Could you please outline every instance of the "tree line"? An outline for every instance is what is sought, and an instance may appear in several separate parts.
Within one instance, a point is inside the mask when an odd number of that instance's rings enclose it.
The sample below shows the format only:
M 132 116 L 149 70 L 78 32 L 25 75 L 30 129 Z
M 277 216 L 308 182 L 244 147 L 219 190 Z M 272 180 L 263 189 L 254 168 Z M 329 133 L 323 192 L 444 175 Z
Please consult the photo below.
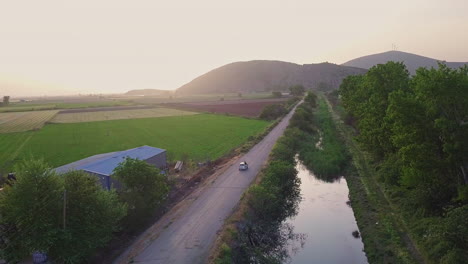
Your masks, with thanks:
M 62 174 L 57 173 L 41 160 L 28 160 L 18 164 L 15 168 L 15 180 L 8 181 L 0 195 L 0 258 L 12 263 L 18 262 L 36 252 L 47 255 L 54 263 L 80 263 L 85 262 L 95 253 L 97 248 L 104 247 L 114 237 L 116 232 L 125 229 L 134 229 L 150 217 L 166 198 L 169 189 L 166 178 L 159 170 L 143 161 L 128 158 L 114 170 L 113 175 L 123 187 L 108 191 L 103 189 L 96 176 L 80 171 L 72 171 Z
M 340 100 L 348 115 L 347 122 L 356 128 L 356 139 L 360 145 L 370 156 L 378 178 L 389 192 L 393 193 L 401 209 L 412 224 L 410 228 L 430 258 L 442 263 L 461 263 L 468 258 L 468 226 L 466 222 L 468 213 L 468 66 L 454 70 L 441 63 L 438 69 L 419 68 L 412 77 L 403 63 L 390 62 L 386 64 L 374 66 L 364 75 L 346 77 L 339 89 Z

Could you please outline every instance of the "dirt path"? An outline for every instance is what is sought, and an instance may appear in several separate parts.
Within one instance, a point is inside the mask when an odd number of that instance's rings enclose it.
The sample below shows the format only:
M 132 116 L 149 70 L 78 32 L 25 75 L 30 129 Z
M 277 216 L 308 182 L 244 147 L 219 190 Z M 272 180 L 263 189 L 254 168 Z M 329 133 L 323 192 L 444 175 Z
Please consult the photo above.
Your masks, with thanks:
M 424 258 L 417 248 L 416 243 L 412 239 L 409 234 L 408 229 L 404 221 L 396 208 L 392 204 L 390 200 L 372 175 L 368 166 L 367 162 L 360 167 L 364 167 L 362 169 L 366 171 L 367 179 L 372 186 L 368 186 L 368 184 L 361 179 L 362 184 L 365 189 L 368 196 L 370 195 L 369 187 L 377 191 L 377 195 L 383 202 L 384 209 L 391 217 L 397 228 L 400 233 L 401 239 L 405 244 L 406 248 L 417 263 L 423 264 L 427 263 Z M 359 151 L 352 139 L 352 135 L 346 132 L 343 127 L 344 125 L 342 120 L 334 110 L 331 104 L 324 95 L 323 98 L 327 104 L 329 110 L 332 115 L 336 125 L 342 135 L 347 142 L 347 144 Z M 360 157 L 360 160 L 365 160 L 365 157 Z
M 206 262 L 209 252 L 216 238 L 218 232 L 222 227 L 224 222 L 238 203 L 243 193 L 250 185 L 252 181 L 266 162 L 272 148 L 287 126 L 295 108 L 265 137 L 265 138 L 244 155 L 232 161 L 231 165 L 216 173 L 205 181 L 205 185 L 201 186 L 183 201 L 174 207 L 162 218 L 150 228 L 113 263 L 162 263 L 167 264 L 174 263 L 183 264 L 202 263 Z M 249 165 L 249 171 L 238 171 L 238 162 L 246 160 Z

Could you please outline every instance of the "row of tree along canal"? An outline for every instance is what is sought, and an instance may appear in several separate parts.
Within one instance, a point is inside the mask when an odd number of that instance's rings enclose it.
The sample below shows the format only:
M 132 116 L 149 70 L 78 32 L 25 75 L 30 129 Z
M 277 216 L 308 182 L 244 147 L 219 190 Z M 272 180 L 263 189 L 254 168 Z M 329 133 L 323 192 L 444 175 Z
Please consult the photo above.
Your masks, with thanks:
M 355 263 L 367 263 L 361 240 L 351 235 L 357 228 L 352 209 L 347 205 L 348 193 L 346 183 L 340 175 L 347 162 L 347 156 L 344 147 L 340 142 L 326 105 L 323 100 L 319 101 L 315 94 L 309 93 L 305 98 L 304 103 L 299 106 L 283 136 L 278 141 L 271 154 L 269 166 L 262 172 L 260 182 L 250 187 L 242 202 L 242 219 L 236 223 L 236 227 L 231 238 L 224 244 L 216 262 L 221 263 L 342 263 L 351 261 Z M 310 173 L 312 167 L 316 173 Z

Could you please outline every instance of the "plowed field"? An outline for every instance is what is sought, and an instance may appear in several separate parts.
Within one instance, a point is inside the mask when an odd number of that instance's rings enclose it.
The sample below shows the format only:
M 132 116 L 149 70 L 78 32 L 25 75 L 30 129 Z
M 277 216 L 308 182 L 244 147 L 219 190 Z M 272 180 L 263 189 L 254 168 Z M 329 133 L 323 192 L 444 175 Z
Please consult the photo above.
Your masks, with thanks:
M 265 106 L 273 104 L 277 104 L 286 102 L 287 98 L 282 98 L 280 99 L 249 100 L 226 101 L 208 102 L 184 103 L 166 104 L 166 106 L 187 110 L 214 113 L 229 114 L 250 117 L 258 117 Z

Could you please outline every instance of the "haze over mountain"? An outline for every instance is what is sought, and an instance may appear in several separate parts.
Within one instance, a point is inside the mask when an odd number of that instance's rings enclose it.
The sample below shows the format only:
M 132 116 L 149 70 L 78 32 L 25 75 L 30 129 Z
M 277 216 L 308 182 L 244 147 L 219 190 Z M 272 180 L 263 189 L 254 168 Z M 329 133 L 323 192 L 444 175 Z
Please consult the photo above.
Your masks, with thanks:
M 448 66 L 452 68 L 459 68 L 468 63 L 468 62 L 446 62 L 442 60 L 435 59 L 401 51 L 388 51 L 382 53 L 374 54 L 361 57 L 351 60 L 342 64 L 344 66 L 358 67 L 361 68 L 368 69 L 375 65 L 380 64 L 384 64 L 389 61 L 404 62 L 407 68 L 411 74 L 415 74 L 417 68 L 421 67 L 432 68 L 430 67 L 438 68 L 438 61 L 443 62 Z
M 330 63 L 308 64 L 301 65 L 293 63 L 280 61 L 254 60 L 255 61 L 237 62 L 225 65 L 200 76 L 179 88 L 176 93 L 188 94 L 193 93 L 244 92 L 286 90 L 289 86 L 299 84 L 311 89 L 318 89 L 320 85 L 322 90 L 329 90 L 338 88 L 341 82 L 347 75 L 364 74 L 367 70 L 354 67 L 342 66 Z

